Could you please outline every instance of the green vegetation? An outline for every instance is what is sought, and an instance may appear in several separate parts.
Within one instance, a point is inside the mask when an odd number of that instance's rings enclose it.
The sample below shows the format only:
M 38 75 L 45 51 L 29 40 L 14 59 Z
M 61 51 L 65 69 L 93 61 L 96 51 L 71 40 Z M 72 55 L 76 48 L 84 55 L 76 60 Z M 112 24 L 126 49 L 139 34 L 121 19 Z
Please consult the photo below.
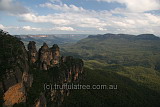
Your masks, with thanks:
M 146 36 L 142 35 L 136 38 L 130 35 L 122 35 L 125 37 L 109 37 L 101 36 L 89 37 L 80 41 L 75 44 L 69 44 L 61 45 L 61 49 L 62 55 L 67 56 L 73 56 L 84 59 L 84 76 L 80 84 L 91 85 L 116 85 L 119 87 L 116 89 L 103 89 L 95 90 L 91 89 L 81 90 L 71 90 L 70 96 L 66 96 L 66 97 L 62 106 L 75 106 L 73 107 L 91 106 L 96 107 L 103 106 L 136 107 L 143 106 L 150 107 L 160 107 L 160 44 L 160 40 L 155 38 L 154 36 L 145 38 Z M 74 64 L 80 63 L 82 61 L 79 59 L 73 59 L 69 61 L 58 66 L 61 67 L 53 67 L 47 71 L 43 71 L 36 69 L 35 65 L 31 66 L 29 73 L 33 75 L 33 83 L 31 88 L 27 90 L 27 106 L 33 105 L 40 95 L 44 90 L 44 84 L 50 82 L 54 83 L 55 81 L 61 83 L 65 76 L 66 71 Z M 13 37 L 6 33 L 0 30 L 0 44 L 3 48 L 0 48 L 0 68 L 1 72 L 0 76 L 2 76 L 4 70 L 17 66 L 22 67 L 18 60 L 25 63 L 23 56 L 24 52 L 23 47 L 20 47 L 22 43 L 15 37 Z M 46 92 L 48 105 L 50 105 L 50 94 Z M 24 103 L 13 106 L 25 106 Z M 15 60 L 17 61 L 16 65 L 11 65 Z M 3 96 L 0 89 L 0 100 Z M 3 99 L 0 103 L 2 106 Z
M 137 67 L 126 67 L 126 70 L 121 72 L 118 72 L 118 74 L 122 75 L 129 78 L 134 81 L 138 84 L 139 84 L 146 87 L 159 93 L 160 93 L 160 73 L 155 70 L 151 69 L 152 68 Z
M 160 46 L 160 42 L 159 38 L 157 39 L 152 39 L 156 37 L 147 37 L 147 40 L 145 37 L 141 38 L 142 37 L 135 37 L 131 35 L 125 37 L 109 37 L 101 36 L 89 37 L 80 41 L 73 45 L 68 45 L 62 46 L 62 54 L 67 55 L 69 54 L 77 57 L 85 59 L 85 69 L 86 73 L 85 80 L 81 83 L 86 84 L 114 84 L 118 85 L 118 90 L 73 90 L 70 96 L 66 98 L 63 106 L 78 106 L 76 107 L 85 106 L 116 106 L 134 107 L 137 106 L 156 107 L 160 106 L 160 71 Z
M 65 55 L 71 55 L 82 58 L 86 60 L 93 60 L 104 61 L 105 63 L 112 64 L 118 64 L 126 66 L 141 66 L 149 68 L 154 68 L 152 69 L 160 70 L 159 68 L 160 56 L 160 40 L 152 40 L 136 39 L 132 39 L 132 35 L 130 38 L 131 39 L 121 38 L 123 37 L 115 38 L 112 37 L 108 38 L 101 38 L 97 36 L 98 37 L 93 38 L 89 37 L 80 41 L 77 43 L 73 45 L 66 45 L 62 46 L 62 53 Z
M 35 103 L 40 96 L 41 93 L 45 93 L 47 101 L 47 103 L 49 107 L 51 106 L 53 102 L 49 101 L 51 100 L 51 92 L 50 92 L 51 90 L 44 89 L 44 85 L 47 84 L 53 84 L 51 85 L 58 84 L 62 84 L 62 81 L 63 83 L 66 77 L 66 73 L 68 73 L 68 69 L 74 65 L 72 64 L 79 64 L 83 63 L 81 61 L 83 60 L 73 58 L 69 60 L 68 59 L 65 63 L 61 63 L 57 66 L 55 66 L 46 71 L 44 70 L 40 70 L 36 68 L 36 65 L 31 67 L 30 66 L 30 70 L 29 72 L 32 76 L 33 74 L 33 82 L 32 87 L 28 89 L 27 96 L 27 105 L 28 107 L 35 104 Z M 72 80 L 72 77 L 69 78 Z M 75 71 L 71 72 L 74 73 L 74 72 Z
M 10 35 L 6 32 L 5 32 L 2 30 L 0 30 L 0 47 L 1 45 L 0 52 L 0 77 L 3 77 L 1 76 L 5 73 L 3 71 L 7 70 L 5 69 L 15 68 L 13 67 L 17 66 L 22 69 L 23 69 L 20 63 L 18 63 L 18 60 L 22 61 L 23 63 L 24 61 L 25 60 L 23 56 L 24 56 L 24 52 L 25 53 L 23 49 L 25 49 L 22 46 L 23 43 L 17 38 Z M 16 64 L 18 65 L 14 65 L 11 63 L 16 62 L 17 62 Z M 0 78 L 1 79 L 3 78 Z
M 31 88 L 29 89 L 28 93 L 27 97 L 28 95 L 27 101 L 27 105 L 34 105 L 36 100 L 39 98 L 41 92 L 44 92 L 44 84 L 50 82 L 50 78 L 47 72 L 46 71 L 42 71 L 38 70 L 34 69 L 36 70 L 31 70 L 30 72 L 33 76 L 34 80 L 33 78 L 33 83 Z
M 80 84 L 87 84 L 91 85 L 91 86 L 96 84 L 100 85 L 116 85 L 118 86 L 117 90 L 108 90 L 110 89 L 103 90 L 105 89 L 95 90 L 90 89 L 88 90 L 72 90 L 72 91 L 71 95 L 67 97 L 63 105 L 64 106 L 69 106 L 73 107 L 74 106 L 78 107 L 83 106 L 91 106 L 95 107 L 100 106 L 107 106 L 111 107 L 116 106 L 125 106 L 130 107 L 141 106 L 154 107 L 159 105 L 160 99 L 160 73 L 156 71 L 149 68 L 139 67 L 126 67 L 114 64 L 112 65 L 108 64 L 106 65 L 102 63 L 95 61 L 91 60 L 93 61 L 88 61 L 86 62 L 87 64 L 84 70 L 85 70 L 85 80 Z M 97 63 L 97 66 L 93 66 L 91 65 L 96 65 Z M 99 66 L 99 68 L 96 67 Z

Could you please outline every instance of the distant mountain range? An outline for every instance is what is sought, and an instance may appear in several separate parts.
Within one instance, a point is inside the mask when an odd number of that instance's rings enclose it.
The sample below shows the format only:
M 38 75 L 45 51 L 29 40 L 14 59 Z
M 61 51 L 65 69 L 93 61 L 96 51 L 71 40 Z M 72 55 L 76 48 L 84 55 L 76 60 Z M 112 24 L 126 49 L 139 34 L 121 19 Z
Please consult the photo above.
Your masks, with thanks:
M 114 34 L 106 33 L 108 34 L 100 35 L 89 35 L 88 38 L 97 38 L 101 39 L 114 38 L 118 38 L 116 39 L 120 38 L 131 39 L 135 39 L 133 40 L 137 39 L 150 40 L 159 40 L 160 38 L 156 36 L 153 34 L 144 34 L 136 35 L 122 34 Z
M 107 106 L 112 107 L 132 107 L 139 106 L 156 107 L 160 106 L 160 64 L 160 38 L 152 34 L 131 35 L 125 34 L 106 34 L 102 35 L 91 35 L 86 38 L 81 40 L 74 44 L 61 46 L 61 54 L 68 55 L 72 55 L 81 58 L 85 61 L 85 71 L 87 72 L 85 81 L 83 81 L 83 84 L 117 84 L 119 89 L 115 90 L 75 90 L 72 95 L 67 98 L 65 102 L 67 106 L 75 106 L 79 104 L 91 107 L 94 106 L 99 106 L 103 107 Z
M 63 35 L 22 35 L 17 38 L 11 36 L 1 31 L 0 36 L 0 43 L 2 48 L 0 48 L 0 73 L 1 79 L 0 84 L 2 84 L 0 88 L 0 100 L 1 98 L 0 107 L 3 104 L 15 104 L 14 107 L 20 107 L 36 105 L 36 107 L 40 104 L 49 107 L 56 106 L 62 104 L 62 107 L 74 106 L 101 107 L 109 106 L 110 107 L 140 107 L 138 106 L 147 107 L 159 107 L 160 105 L 160 41 L 159 37 L 152 34 L 131 35 L 125 34 L 111 34 L 83 36 Z M 72 84 L 72 80 L 75 84 L 78 83 L 91 86 L 91 89 L 76 90 L 62 90 L 44 91 L 44 83 L 68 84 Z M 41 46 L 43 41 L 50 44 L 61 44 L 59 49 L 58 45 L 54 45 L 50 49 L 45 43 L 37 52 L 36 47 L 37 45 Z M 38 43 L 30 42 L 28 46 L 28 52 L 24 47 L 23 43 L 18 38 L 20 38 L 25 44 L 28 41 L 35 41 Z M 92 89 L 92 85 L 96 85 L 98 89 Z M 79 74 L 78 71 L 84 71 L 84 74 Z M 106 88 L 98 88 L 100 86 L 104 86 L 105 84 Z M 9 88 L 5 93 L 2 88 L 5 90 Z M 118 86 L 114 90 L 113 86 Z M 70 56 L 76 56 L 76 59 L 72 57 Z M 64 56 L 58 58 L 59 55 Z M 23 101 L 27 103 L 19 103 Z M 57 64 L 59 65 L 53 65 L 53 63 Z M 83 58 L 84 65 L 82 62 Z M 49 68 L 53 66 L 56 67 Z M 83 64 L 84 68 L 82 68 Z
M 144 40 L 156 40 L 160 39 L 160 38 L 152 34 L 145 34 L 137 35 L 121 34 L 114 34 L 106 33 L 108 34 L 100 35 L 101 34 L 97 35 L 89 35 L 89 36 L 86 34 L 61 34 L 45 35 L 40 34 L 38 35 L 14 35 L 21 39 L 24 43 L 31 41 L 35 41 L 38 45 L 42 45 L 45 42 L 50 45 L 54 43 L 53 42 L 56 44 L 74 43 L 79 41 L 80 40 L 88 37 L 89 38 L 105 39 L 114 38 L 116 39 L 121 38 L 133 40 L 143 39 Z
M 30 41 L 34 41 L 36 42 L 38 47 L 44 43 L 44 42 L 48 44 L 50 47 L 53 43 L 55 44 L 59 44 L 72 43 L 77 42 L 77 41 L 87 37 L 89 35 L 85 34 L 87 35 L 83 34 L 56 34 L 50 35 L 41 34 L 37 35 L 15 35 L 16 37 L 21 38 L 21 39 L 24 43 L 25 45 Z
M 78 57 L 89 60 L 101 60 L 106 62 L 110 64 L 119 64 L 129 66 L 135 66 L 152 67 L 156 69 L 160 70 L 159 63 L 158 63 L 160 59 L 159 60 L 160 46 L 160 38 L 152 34 L 131 35 L 125 34 L 105 34 L 103 35 L 90 35 L 86 38 L 79 41 L 75 44 L 71 45 L 64 45 L 62 49 L 63 49 L 64 54 L 76 55 Z

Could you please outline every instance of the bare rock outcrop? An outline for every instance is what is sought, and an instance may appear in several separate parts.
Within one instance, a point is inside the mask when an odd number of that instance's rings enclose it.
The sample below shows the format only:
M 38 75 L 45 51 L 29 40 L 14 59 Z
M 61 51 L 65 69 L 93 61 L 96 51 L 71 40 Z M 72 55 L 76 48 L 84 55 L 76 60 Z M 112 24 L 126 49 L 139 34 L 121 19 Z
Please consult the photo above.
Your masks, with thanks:
M 12 106 L 15 104 L 22 103 L 26 101 L 25 99 L 26 97 L 26 87 L 22 84 L 23 82 L 22 76 L 24 72 L 29 72 L 29 64 L 27 51 L 25 48 L 24 44 L 19 39 L 8 34 L 4 34 L 0 33 L 0 43 L 1 47 L 0 52 L 0 71 L 1 69 L 0 78 L 0 90 L 1 90 L 3 95 L 4 105 L 8 106 Z
M 28 99 L 30 94 L 31 95 L 34 89 L 36 90 L 38 85 L 39 88 L 39 84 L 31 84 L 34 82 L 42 83 L 38 81 L 43 81 L 43 78 L 35 78 L 35 76 L 39 75 L 38 71 L 40 70 L 44 70 L 42 74 L 43 74 L 48 78 L 50 78 L 48 82 L 53 82 L 59 84 L 74 82 L 78 80 L 80 76 L 83 71 L 83 61 L 80 59 L 76 59 L 72 57 L 68 56 L 69 57 L 61 57 L 60 54 L 60 50 L 57 44 L 54 44 L 50 49 L 46 43 L 45 42 L 38 52 L 36 48 L 36 44 L 34 41 L 30 41 L 28 45 L 28 52 L 25 48 L 24 44 L 19 39 L 8 34 L 2 33 L 4 34 L 0 34 L 1 39 L 0 40 L 1 49 L 0 50 L 0 63 L 1 69 L 0 77 L 1 75 L 0 82 L 0 90 L 2 90 L 2 98 L 0 98 L 4 100 L 3 106 L 13 106 L 19 104 L 31 104 L 28 106 L 33 106 L 33 102 L 32 104 L 28 103 L 29 99 Z M 65 96 L 68 96 L 70 92 L 66 89 L 61 89 L 63 90 L 52 90 L 48 92 L 42 90 L 43 93 L 37 92 L 36 95 L 41 95 L 37 97 L 34 98 L 37 98 L 36 103 L 33 101 L 36 107 L 46 107 L 48 101 L 51 101 L 52 105 L 59 106 L 61 105 L 64 100 Z M 47 99 L 46 95 L 50 96 L 50 100 L 48 99 Z M 38 80 L 34 81 L 32 81 L 36 79 Z M 29 74 L 32 73 L 33 75 Z M 34 72 L 37 71 L 36 73 Z
M 1 81 L 3 85 L 3 92 L 7 91 L 9 87 L 10 87 L 22 81 L 22 72 L 27 72 L 29 71 L 28 58 L 27 51 L 26 51 L 24 46 L 22 42 L 20 42 L 18 43 L 19 47 L 14 47 L 13 45 L 13 48 L 9 56 L 4 56 L 2 62 L 3 60 L 2 67 L 1 65 L 2 69 L 3 75 L 1 75 L 2 77 L 2 81 Z M 5 55 L 7 55 L 6 53 Z
M 14 85 L 9 88 L 4 94 L 4 106 L 7 107 L 5 106 L 9 107 L 7 106 L 11 107 L 10 106 L 12 107 L 14 104 L 23 103 L 21 102 L 25 103 L 26 101 L 26 95 L 25 88 L 22 83 L 18 83 Z
M 52 67 L 58 64 L 59 64 L 60 58 L 60 53 L 58 45 L 54 44 L 50 49 L 46 43 L 45 42 L 41 48 L 40 47 L 38 54 L 39 52 L 38 57 L 38 59 L 39 63 L 38 61 L 39 65 L 38 63 L 40 69 L 43 70 L 47 70 Z
M 32 41 L 30 41 L 28 45 L 28 56 L 30 64 L 32 64 L 36 62 L 38 58 L 38 53 L 36 48 L 36 44 L 35 46 L 36 42 Z
M 83 68 L 84 64 L 82 59 L 76 59 L 71 56 L 66 56 L 68 57 L 63 57 L 61 58 L 62 62 L 66 64 L 67 65 L 66 78 L 65 76 L 66 81 L 76 81 L 78 78 L 80 73 L 81 75 L 83 72 Z
M 46 97 L 45 97 L 44 93 L 41 93 L 39 98 L 36 102 L 35 107 L 47 107 Z
M 59 48 L 57 44 L 54 44 L 50 49 L 52 53 L 53 59 L 52 60 L 52 64 L 55 65 L 59 63 L 60 59 L 60 52 Z
M 33 79 L 33 75 L 32 75 L 27 72 L 23 72 L 22 79 L 22 83 L 26 89 L 32 87 Z
M 8 90 L 9 88 L 10 87 L 20 82 L 21 82 L 22 78 L 21 80 L 22 74 L 22 73 L 19 68 L 19 67 L 14 68 L 16 69 L 6 69 L 5 73 L 2 78 L 3 90 L 4 92 Z
M 51 64 L 51 60 L 53 59 L 51 50 L 49 48 L 47 44 L 45 42 L 43 45 L 39 50 L 39 68 L 42 70 L 48 70 L 48 69 Z
M 70 89 L 65 88 L 67 89 L 62 88 L 62 85 L 75 83 L 79 82 L 79 79 L 80 81 L 83 74 L 83 65 L 84 67 L 83 60 L 81 59 L 73 58 L 72 56 L 69 56 L 65 57 L 61 57 L 61 60 L 59 66 L 48 70 L 51 72 L 55 71 L 56 68 L 56 72 L 60 72 L 56 74 L 58 75 L 56 76 L 53 75 L 53 79 L 52 83 L 54 83 L 60 85 L 62 89 L 54 89 L 54 88 L 51 90 L 47 90 L 49 91 L 47 95 L 50 96 L 50 101 L 52 105 L 50 106 L 60 106 L 62 105 L 64 100 L 70 93 Z

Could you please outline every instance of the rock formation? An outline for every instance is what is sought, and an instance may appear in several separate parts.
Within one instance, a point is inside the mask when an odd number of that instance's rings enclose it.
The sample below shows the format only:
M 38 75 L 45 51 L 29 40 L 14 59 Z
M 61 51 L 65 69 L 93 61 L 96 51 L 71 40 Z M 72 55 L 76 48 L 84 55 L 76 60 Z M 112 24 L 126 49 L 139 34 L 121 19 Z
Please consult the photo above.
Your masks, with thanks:
M 82 74 L 83 70 L 83 64 L 84 66 L 82 59 L 75 59 L 71 56 L 66 56 L 68 57 L 63 57 L 61 58 L 62 62 L 66 64 L 68 68 L 67 67 L 66 78 L 65 76 L 66 81 L 74 81 L 78 79 L 78 75 L 81 74 Z
M 38 52 L 37 51 L 35 43 L 36 44 L 34 41 L 30 41 L 28 45 L 28 55 L 30 64 L 32 64 L 36 62 L 38 57 Z
M 60 59 L 60 52 L 59 48 L 57 44 L 54 44 L 50 49 L 52 53 L 53 58 L 51 62 L 52 62 L 53 65 L 55 65 L 59 63 Z
M 33 75 L 32 75 L 27 72 L 23 72 L 22 79 L 22 83 L 25 88 L 29 88 L 32 87 L 33 79 Z
M 24 45 L 19 39 L 8 34 L 2 33 L 0 33 L 0 37 L 3 39 L 0 39 L 0 44 L 2 48 L 0 48 L 0 67 L 1 65 L 0 71 L 1 69 L 0 78 L 0 91 L 2 91 L 2 96 L 4 101 L 3 106 L 12 106 L 21 103 L 25 105 L 28 104 L 28 106 L 42 107 L 46 107 L 47 106 L 47 102 L 49 102 L 51 106 L 59 106 L 63 103 L 65 96 L 68 96 L 70 92 L 68 89 L 56 90 L 43 90 L 35 92 L 35 93 L 39 95 L 33 102 L 34 102 L 34 104 L 28 103 L 29 99 L 28 93 L 32 94 L 32 90 L 36 91 L 38 87 L 34 86 L 37 81 L 41 81 L 46 78 L 48 78 L 49 82 L 63 85 L 61 84 L 76 82 L 79 78 L 83 71 L 83 63 L 82 59 L 78 59 L 71 57 L 73 56 L 61 57 L 60 54 L 60 50 L 57 44 L 54 44 L 50 49 L 46 43 L 44 43 L 37 53 L 36 44 L 34 41 L 30 41 L 28 45 L 28 53 Z M 48 77 L 40 78 L 35 78 L 35 77 L 40 74 L 34 74 L 35 70 L 37 72 L 44 72 L 45 76 L 47 76 Z M 44 83 L 38 82 L 42 85 Z
M 60 56 L 60 50 L 57 44 L 54 44 L 50 49 L 46 43 L 44 43 L 42 47 L 39 49 L 38 53 L 38 57 L 37 61 L 38 69 L 50 72 L 52 76 L 50 76 L 51 83 L 61 84 L 62 85 L 68 83 L 76 82 L 79 78 L 83 72 L 83 64 L 84 66 L 82 59 L 78 59 L 74 58 L 71 56 Z M 52 90 L 46 91 L 45 90 L 45 95 L 43 94 L 43 96 L 41 95 L 40 99 L 39 97 L 35 105 L 37 106 L 35 107 L 42 107 L 43 104 L 45 104 L 45 99 L 44 101 L 46 95 L 51 98 L 48 99 L 49 103 L 50 101 L 51 106 L 59 106 L 62 104 L 65 97 L 66 96 L 68 96 L 70 92 L 68 89 L 63 89 L 59 90 L 54 89 Z M 52 74 L 53 71 L 57 72 L 54 74 Z
M 5 73 L 2 78 L 3 90 L 4 92 L 8 90 L 9 88 L 10 87 L 18 83 L 19 82 L 21 82 L 22 78 L 21 80 L 22 74 L 22 73 L 18 67 L 14 68 L 16 69 L 6 69 Z
M 39 52 L 38 56 L 39 54 L 38 58 L 39 62 L 39 68 L 42 70 L 47 70 L 50 65 L 51 65 L 50 61 L 51 61 L 52 58 L 53 60 L 52 53 L 49 48 L 47 44 L 45 42 L 41 48 L 40 47 L 38 54 Z
M 1 83 L 0 90 L 2 91 L 4 103 L 3 105 L 6 106 L 12 106 L 17 103 L 25 102 L 26 94 L 25 88 L 26 88 L 23 84 L 23 82 L 22 75 L 29 72 L 28 55 L 24 45 L 19 39 L 8 34 L 5 34 L 0 32 L 0 43 L 1 47 L 0 52 L 0 67 L 1 65 L 0 71 L 1 69 L 0 78 L 0 85 Z M 30 75 L 29 73 L 28 75 Z
M 14 85 L 9 88 L 4 94 L 4 99 L 5 103 L 4 101 L 4 106 L 8 106 L 6 107 L 10 106 L 8 107 L 15 105 L 13 104 L 23 103 L 21 102 L 25 103 L 26 101 L 26 95 L 25 88 L 22 83 L 18 83 Z
M 28 49 L 29 59 L 30 63 L 32 64 L 37 62 L 37 64 L 40 70 L 47 70 L 52 67 L 59 64 L 60 60 L 60 53 L 59 48 L 57 44 L 54 44 L 50 49 L 46 43 L 42 44 L 44 45 L 39 49 L 38 54 L 37 52 L 35 44 L 37 44 L 33 41 L 30 41 L 28 45 Z
M 47 107 L 47 104 L 46 99 L 44 93 L 41 93 L 39 98 L 36 102 L 35 107 Z

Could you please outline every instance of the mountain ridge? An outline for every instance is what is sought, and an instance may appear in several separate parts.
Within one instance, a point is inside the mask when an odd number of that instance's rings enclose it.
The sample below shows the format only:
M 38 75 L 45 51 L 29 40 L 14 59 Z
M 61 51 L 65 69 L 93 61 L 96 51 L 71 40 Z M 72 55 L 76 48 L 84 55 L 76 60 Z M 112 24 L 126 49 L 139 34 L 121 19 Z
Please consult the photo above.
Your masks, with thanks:
M 86 38 L 79 41 L 75 44 L 67 46 L 63 46 L 64 48 L 63 50 L 65 54 L 71 54 L 87 60 L 100 60 L 105 61 L 110 64 L 121 64 L 127 66 L 132 66 L 130 65 L 136 66 L 137 65 L 148 67 L 152 67 L 158 70 L 160 70 L 159 67 L 158 58 L 160 50 L 160 46 L 159 48 L 160 42 L 160 38 L 152 34 L 143 34 L 135 36 L 134 35 L 122 34 L 105 34 L 103 35 L 91 35 Z
M 141 34 L 137 35 L 125 34 L 117 34 L 107 33 L 105 34 L 91 35 L 88 36 L 88 38 L 94 38 L 101 39 L 114 38 L 119 38 L 132 39 L 139 39 L 152 40 L 156 40 L 156 39 L 160 40 L 160 37 L 156 36 L 153 34 Z

